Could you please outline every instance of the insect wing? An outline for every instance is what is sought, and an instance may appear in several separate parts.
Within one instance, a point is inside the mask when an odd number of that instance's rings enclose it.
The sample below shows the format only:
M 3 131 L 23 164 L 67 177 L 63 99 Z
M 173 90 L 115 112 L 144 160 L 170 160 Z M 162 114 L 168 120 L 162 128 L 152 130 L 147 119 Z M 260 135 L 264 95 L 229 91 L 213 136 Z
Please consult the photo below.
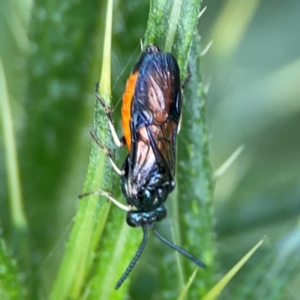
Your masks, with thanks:
M 133 134 L 133 142 L 135 150 L 133 149 L 131 158 L 132 158 L 133 165 L 142 163 L 143 160 L 149 159 L 149 153 L 153 153 L 156 163 L 162 164 L 163 167 L 168 170 L 173 177 L 174 174 L 176 138 L 177 130 L 181 112 L 181 99 L 180 72 L 176 61 L 171 54 L 161 53 L 161 52 L 146 56 L 140 68 L 132 104 L 132 117 L 131 130 L 138 134 Z M 144 145 L 151 146 L 151 150 L 145 151 L 145 146 L 141 146 L 141 140 Z

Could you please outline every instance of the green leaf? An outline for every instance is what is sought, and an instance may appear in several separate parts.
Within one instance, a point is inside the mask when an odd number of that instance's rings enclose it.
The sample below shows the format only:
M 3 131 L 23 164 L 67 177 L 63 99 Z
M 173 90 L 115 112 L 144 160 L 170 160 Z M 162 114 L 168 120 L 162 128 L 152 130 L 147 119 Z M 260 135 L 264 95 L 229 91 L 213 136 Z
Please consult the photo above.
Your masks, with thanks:
M 187 75 L 188 56 L 192 77 L 186 88 L 183 109 L 183 116 L 182 129 L 178 136 L 178 147 L 177 178 L 176 176 L 177 189 L 170 198 L 172 226 L 175 243 L 179 244 L 195 255 L 202 257 L 209 267 L 206 271 L 200 270 L 193 286 L 189 291 L 192 299 L 205 293 L 207 284 L 212 283 L 214 278 L 213 257 L 214 257 L 212 200 L 213 192 L 213 175 L 209 159 L 208 136 L 206 126 L 206 113 L 205 98 L 200 67 L 200 56 L 201 50 L 199 37 L 195 36 L 191 55 L 189 56 L 194 31 L 200 9 L 200 1 L 174 1 L 171 5 L 170 1 L 151 1 L 147 33 L 145 39 L 145 44 L 152 43 L 157 44 L 167 51 L 172 51 L 179 63 L 183 82 Z M 158 280 L 163 286 L 163 295 L 169 299 L 174 299 L 183 286 L 186 279 L 186 271 L 190 272 L 194 265 L 179 258 L 177 254 L 177 265 L 171 263 L 167 256 L 163 261 L 167 264 L 162 264 Z
M 257 250 L 262 244 L 264 241 L 264 239 L 261 239 L 241 260 L 223 277 L 222 278 L 203 298 L 203 300 L 212 300 L 217 298 L 230 281 L 236 274 L 241 268 L 250 258 Z
M 191 0 L 187 1 L 181 0 L 175 0 L 171 1 L 165 0 L 154 0 L 150 2 L 150 9 L 146 33 L 144 43 L 146 45 L 151 44 L 155 44 L 161 47 L 164 51 L 173 53 L 177 59 L 181 72 L 181 78 L 185 80 L 187 68 L 188 57 L 191 47 L 193 34 L 196 27 L 200 10 L 201 0 Z
M 213 171 L 210 163 L 209 150 L 209 139 L 206 122 L 206 96 L 204 91 L 201 68 L 201 54 L 200 37 L 195 33 L 189 63 L 191 74 L 191 79 L 186 88 L 183 111 L 182 130 L 179 135 L 178 146 L 177 180 L 178 188 L 178 192 L 176 199 L 178 206 L 178 217 L 175 221 L 180 229 L 178 236 L 183 238 L 179 240 L 184 247 L 205 262 L 207 266 L 206 270 L 200 269 L 189 291 L 191 299 L 199 298 L 207 291 L 207 287 L 211 285 L 215 278 L 214 259 L 215 250 L 213 228 L 213 210 L 212 205 L 214 186 Z M 194 270 L 194 265 L 185 261 L 184 265 L 185 277 Z
M 105 200 L 98 201 L 99 196 L 92 195 L 82 199 L 65 253 L 64 257 L 51 294 L 50 299 L 56 299 L 79 298 L 84 291 L 87 285 L 86 281 L 88 276 L 92 270 L 99 242 L 101 240 L 104 229 L 107 224 L 107 220 L 111 204 Z M 93 191 L 99 189 L 108 190 L 111 183 L 111 171 L 108 165 L 104 151 L 100 151 L 97 144 L 93 142 L 89 165 L 84 188 L 84 191 Z M 100 84 L 100 91 L 107 102 L 110 95 L 110 79 L 105 78 L 110 75 L 110 57 L 111 33 L 112 11 L 112 1 L 108 1 L 107 11 L 106 26 L 107 30 L 105 36 L 102 74 Z M 110 134 L 107 122 L 99 103 L 96 101 L 95 111 L 94 130 L 96 135 L 103 142 L 110 142 Z
M 21 285 L 20 279 L 20 275 L 18 273 L 16 266 L 16 262 L 13 260 L 8 252 L 7 247 L 1 236 L 0 239 L 0 299 L 5 300 L 17 300 L 25 298 L 25 293 L 24 289 Z
M 2 124 L 4 140 L 5 156 L 7 179 L 9 190 L 10 213 L 12 222 L 12 243 L 16 254 L 21 256 L 21 263 L 28 268 L 30 263 L 28 261 L 29 257 L 28 226 L 24 210 L 23 200 L 19 172 L 19 166 L 16 147 L 16 142 L 13 123 L 13 119 L 7 87 L 6 80 L 1 58 L 0 56 L 0 115 L 2 120 Z
M 237 299 L 247 299 L 251 300 L 260 299 L 273 300 L 286 299 L 290 298 L 290 292 L 287 286 L 294 281 L 299 272 L 300 255 L 299 251 L 300 243 L 300 227 L 298 224 L 295 229 L 288 234 L 274 245 L 268 245 L 265 250 L 263 255 L 253 264 L 248 268 L 247 275 L 243 279 L 239 279 L 239 283 L 236 288 L 231 290 L 231 293 L 234 294 Z
M 183 300 L 186 296 L 198 272 L 199 268 L 200 267 L 196 267 L 194 271 L 185 285 L 184 288 L 178 297 L 177 300 Z

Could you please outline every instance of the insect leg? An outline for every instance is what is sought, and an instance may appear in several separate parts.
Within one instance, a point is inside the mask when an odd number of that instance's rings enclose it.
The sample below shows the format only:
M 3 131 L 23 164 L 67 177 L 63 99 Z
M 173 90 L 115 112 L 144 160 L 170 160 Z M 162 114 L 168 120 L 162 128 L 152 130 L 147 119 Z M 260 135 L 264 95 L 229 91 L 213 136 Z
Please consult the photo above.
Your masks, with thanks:
M 128 211 L 130 211 L 132 209 L 131 206 L 128 206 L 121 203 L 113 197 L 110 193 L 100 190 L 95 190 L 97 191 L 93 191 L 82 194 L 78 196 L 79 198 L 80 199 L 81 199 L 90 195 L 100 195 L 105 197 L 112 202 L 117 206 L 123 210 Z
M 112 113 L 111 108 L 106 105 L 104 101 L 101 97 L 98 91 L 99 83 L 96 83 L 95 88 L 95 92 L 96 98 L 103 108 L 107 117 L 110 129 L 115 145 L 120 148 L 125 145 L 124 137 L 123 137 L 120 139 L 117 134 L 114 126 L 112 120 Z
M 124 175 L 124 170 L 119 169 L 119 168 L 115 163 L 113 160 L 111 152 L 111 150 L 107 148 L 102 144 L 101 143 L 98 139 L 93 132 L 91 128 L 89 128 L 89 131 L 91 136 L 97 145 L 102 149 L 103 149 L 106 155 L 109 159 L 112 166 L 116 172 L 120 175 Z

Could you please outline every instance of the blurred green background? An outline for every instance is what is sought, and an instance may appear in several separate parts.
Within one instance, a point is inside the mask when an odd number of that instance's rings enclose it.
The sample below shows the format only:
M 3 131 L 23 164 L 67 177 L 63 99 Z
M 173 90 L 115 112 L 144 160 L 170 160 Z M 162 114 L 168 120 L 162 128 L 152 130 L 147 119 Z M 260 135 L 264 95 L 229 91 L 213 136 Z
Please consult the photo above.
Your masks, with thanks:
M 213 39 L 213 44 L 202 60 L 204 80 L 208 91 L 207 101 L 212 163 L 215 170 L 241 145 L 245 145 L 245 149 L 228 170 L 217 180 L 214 200 L 216 229 L 217 263 L 220 276 L 230 268 L 263 236 L 268 236 L 264 245 L 247 264 L 227 288 L 224 298 L 239 293 L 239 285 L 249 272 L 254 273 L 252 282 L 247 282 L 252 295 L 240 292 L 240 299 L 268 299 L 275 276 L 281 276 L 284 287 L 284 299 L 298 299 L 300 278 L 296 267 L 299 262 L 300 237 L 299 226 L 300 200 L 300 50 L 300 2 L 295 0 L 240 1 L 236 0 L 222 1 L 203 1 L 202 7 L 207 6 L 207 10 L 200 19 L 198 29 L 202 39 L 203 50 Z M 84 4 L 74 1 L 50 1 L 38 0 L 34 4 L 30 2 L 5 0 L 0 2 L 0 51 L 12 113 L 17 145 L 21 185 L 25 211 L 29 226 L 36 275 L 40 274 L 41 285 L 45 292 L 51 287 L 66 238 L 78 205 L 77 195 L 81 192 L 88 163 L 91 140 L 87 130 L 93 119 L 94 97 L 94 83 L 99 80 L 104 27 L 105 5 L 102 1 L 89 1 Z M 119 120 L 120 100 L 127 77 L 139 54 L 139 45 L 145 31 L 149 6 L 146 1 L 132 0 L 128 1 L 115 1 L 112 49 L 112 66 L 113 100 L 115 107 L 115 119 Z M 1 130 L 0 149 L 0 215 L 2 234 L 17 256 L 20 245 L 19 233 L 13 230 L 5 161 L 3 130 Z M 24 277 L 33 275 L 25 267 Z
M 292 249 L 300 254 L 299 233 L 300 189 L 300 53 L 300 36 L 298 32 L 300 25 L 300 1 L 221 1 L 206 1 L 208 9 L 199 23 L 199 30 L 203 37 L 203 45 L 213 40 L 212 48 L 203 59 L 203 72 L 207 81 L 211 82 L 208 94 L 208 124 L 211 137 L 211 157 L 215 170 L 240 145 L 245 145 L 244 151 L 222 177 L 217 180 L 214 200 L 216 211 L 216 228 L 219 259 L 217 264 L 226 269 L 235 262 L 240 255 L 261 236 L 266 235 L 267 239 L 263 247 L 242 271 L 246 273 L 257 264 L 257 270 L 262 267 L 260 258 L 276 246 L 278 250 L 278 257 L 284 257 L 284 262 L 273 262 L 276 270 L 265 266 L 261 272 L 265 278 L 252 283 L 252 289 L 268 289 L 268 279 L 284 273 L 284 269 L 290 264 L 289 255 Z M 298 266 L 296 272 L 286 283 L 284 299 L 298 299 L 300 278 Z M 242 274 L 238 274 L 231 284 L 239 285 Z M 266 299 L 273 293 L 269 291 L 257 298 Z M 250 299 L 249 295 L 244 299 Z

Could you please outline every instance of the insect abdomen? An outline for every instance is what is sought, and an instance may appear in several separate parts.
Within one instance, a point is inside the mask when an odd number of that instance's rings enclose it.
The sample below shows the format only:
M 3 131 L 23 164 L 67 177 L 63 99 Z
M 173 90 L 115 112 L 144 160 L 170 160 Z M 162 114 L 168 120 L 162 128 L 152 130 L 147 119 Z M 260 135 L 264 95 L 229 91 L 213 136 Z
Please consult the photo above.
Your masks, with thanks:
M 126 88 L 122 98 L 123 98 L 123 102 L 121 111 L 122 115 L 122 122 L 123 134 L 129 153 L 131 150 L 131 130 L 130 126 L 131 114 L 131 105 L 133 97 L 135 90 L 136 81 L 139 73 L 135 72 L 136 73 L 132 73 L 128 79 L 126 84 Z

